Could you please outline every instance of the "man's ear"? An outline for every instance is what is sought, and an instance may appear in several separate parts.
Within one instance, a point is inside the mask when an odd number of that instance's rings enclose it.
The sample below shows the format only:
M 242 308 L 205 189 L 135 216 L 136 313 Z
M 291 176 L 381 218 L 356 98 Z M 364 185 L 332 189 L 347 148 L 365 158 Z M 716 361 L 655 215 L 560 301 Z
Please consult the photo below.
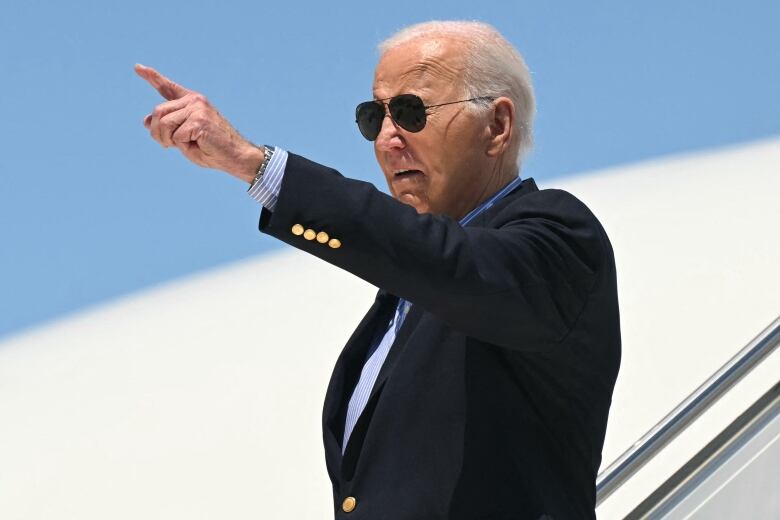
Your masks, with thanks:
M 491 118 L 489 122 L 489 138 L 488 147 L 486 151 L 487 155 L 493 157 L 501 155 L 509 148 L 513 134 L 513 128 L 516 115 L 514 104 L 511 99 L 504 97 L 500 97 L 493 101 L 493 109 L 490 115 Z

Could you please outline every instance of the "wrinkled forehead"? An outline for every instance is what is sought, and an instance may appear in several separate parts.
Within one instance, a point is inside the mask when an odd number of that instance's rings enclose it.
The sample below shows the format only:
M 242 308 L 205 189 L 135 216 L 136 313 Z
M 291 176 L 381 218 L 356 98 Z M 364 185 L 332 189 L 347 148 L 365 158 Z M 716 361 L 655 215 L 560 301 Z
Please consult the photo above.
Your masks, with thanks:
M 464 68 L 463 43 L 451 38 L 439 37 L 426 37 L 406 42 L 389 50 L 382 55 L 375 71 L 373 89 L 375 98 L 380 99 L 404 93 L 423 93 L 427 91 L 439 90 L 444 91 L 459 87 L 462 83 Z

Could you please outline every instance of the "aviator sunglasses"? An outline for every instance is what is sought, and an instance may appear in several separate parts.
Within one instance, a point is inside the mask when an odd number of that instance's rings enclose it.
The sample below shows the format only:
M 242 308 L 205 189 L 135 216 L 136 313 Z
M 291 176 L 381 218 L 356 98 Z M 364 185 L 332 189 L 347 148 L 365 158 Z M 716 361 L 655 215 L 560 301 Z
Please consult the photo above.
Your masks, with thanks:
M 405 130 L 415 133 L 421 131 L 426 124 L 427 109 L 464 102 L 494 100 L 495 98 L 486 96 L 432 105 L 424 105 L 421 98 L 413 94 L 402 94 L 397 96 L 380 100 L 369 101 L 361 103 L 356 107 L 356 122 L 362 135 L 369 141 L 375 141 L 380 132 L 385 115 L 385 106 L 387 106 L 390 117 L 396 124 Z

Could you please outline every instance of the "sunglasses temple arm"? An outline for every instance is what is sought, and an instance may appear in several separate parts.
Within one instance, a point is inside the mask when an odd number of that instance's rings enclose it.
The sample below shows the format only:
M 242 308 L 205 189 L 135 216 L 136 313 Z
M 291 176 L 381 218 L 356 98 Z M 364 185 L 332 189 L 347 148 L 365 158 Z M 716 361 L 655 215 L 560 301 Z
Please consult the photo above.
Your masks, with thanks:
M 425 108 L 433 108 L 443 106 L 460 103 L 481 100 L 494 100 L 495 98 L 491 96 L 483 96 L 463 100 L 455 101 L 451 102 L 425 106 Z

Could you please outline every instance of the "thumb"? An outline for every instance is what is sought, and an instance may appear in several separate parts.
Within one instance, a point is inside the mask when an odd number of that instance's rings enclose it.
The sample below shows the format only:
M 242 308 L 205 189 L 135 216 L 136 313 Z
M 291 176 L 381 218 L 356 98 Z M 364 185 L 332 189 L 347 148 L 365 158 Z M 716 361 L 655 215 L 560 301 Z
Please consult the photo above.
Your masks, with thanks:
M 137 63 L 134 68 L 136 73 L 153 87 L 166 99 L 171 100 L 178 99 L 189 93 L 190 90 L 176 83 L 158 72 L 154 69 Z

